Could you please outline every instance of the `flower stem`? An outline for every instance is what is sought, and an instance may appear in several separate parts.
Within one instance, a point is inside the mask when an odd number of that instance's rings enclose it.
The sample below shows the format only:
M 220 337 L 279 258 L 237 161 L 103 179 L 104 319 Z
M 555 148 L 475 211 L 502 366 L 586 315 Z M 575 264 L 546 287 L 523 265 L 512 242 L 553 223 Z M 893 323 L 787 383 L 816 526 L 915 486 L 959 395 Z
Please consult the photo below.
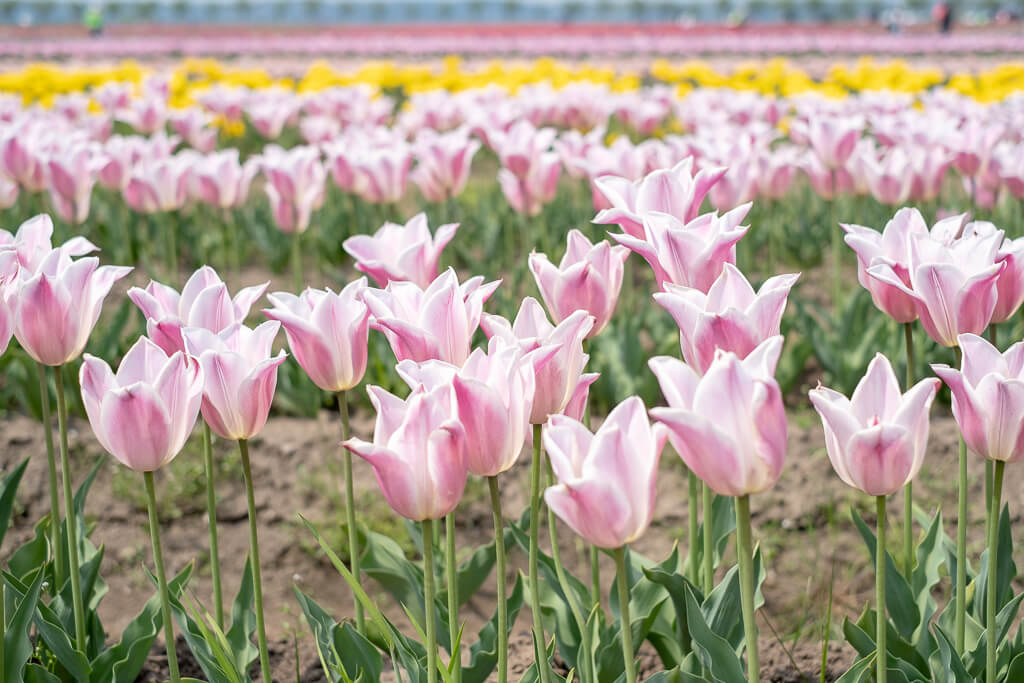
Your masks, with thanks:
M 692 470 L 688 470 L 688 507 L 689 517 L 688 521 L 689 531 L 689 557 L 688 578 L 696 584 L 698 582 L 699 572 L 697 560 L 696 544 L 699 530 L 698 521 L 698 511 L 701 482 Z
M 5 594 L 6 582 L 0 574 L 0 672 L 5 671 L 5 666 L 6 650 L 5 646 L 6 624 L 6 607 Z
M 713 519 L 712 506 L 713 502 L 711 489 L 706 484 L 702 484 L 703 532 L 703 556 L 702 560 L 703 570 L 702 584 L 704 589 L 704 595 L 708 597 L 714 586 L 713 541 L 712 537 Z
M 348 534 L 348 543 L 351 571 L 357 582 L 360 582 L 360 554 L 355 514 L 354 489 L 352 466 L 352 453 L 347 449 L 343 448 L 343 466 L 345 493 L 345 511 Z M 348 440 L 350 436 L 349 413 L 346 391 L 339 391 L 338 396 L 338 407 L 341 425 L 341 437 L 343 442 Z M 359 633 L 365 635 L 365 618 L 362 604 L 356 599 L 355 606 L 356 627 Z
M 267 643 L 263 605 L 261 572 L 258 543 L 256 512 L 253 483 L 249 455 L 247 440 L 239 438 L 238 442 L 246 487 L 250 541 L 250 551 L 253 576 L 255 609 L 257 622 L 257 636 L 262 675 L 264 683 L 272 683 Z
M 995 683 L 997 679 L 996 653 L 997 645 L 996 641 L 997 593 L 996 587 L 997 579 L 999 531 L 1001 507 L 1001 496 L 1005 463 L 1001 461 L 994 461 L 992 495 L 990 499 L 988 538 L 988 571 L 986 589 L 986 683 Z
M 172 219 L 170 213 L 165 213 L 163 216 L 165 239 L 165 248 L 167 252 L 165 256 L 166 261 L 166 265 L 169 281 L 174 284 L 177 280 L 178 258 L 177 250 L 176 221 Z
M 618 595 L 620 608 L 621 628 L 621 637 L 625 667 L 625 683 L 636 683 L 636 676 L 629 604 L 629 593 L 628 578 L 625 559 L 626 549 L 624 545 L 614 551 L 618 577 L 617 578 Z
M 61 541 L 60 526 L 59 492 L 58 477 L 52 431 L 52 422 L 50 401 L 45 366 L 37 362 L 37 367 L 40 385 L 40 392 L 49 477 L 51 529 L 51 550 L 53 555 L 55 583 L 54 588 L 54 594 L 58 594 L 65 580 L 64 573 L 64 545 Z
M 459 603 L 455 542 L 454 512 L 447 514 L 445 521 L 446 543 L 446 570 L 448 594 L 448 617 L 450 656 L 455 663 L 452 669 L 452 683 L 460 683 L 462 674 L 460 647 L 456 647 L 459 631 L 458 607 Z
M 296 231 L 292 236 L 291 243 L 291 263 L 293 274 L 293 285 L 297 295 L 302 292 L 304 279 L 301 249 L 301 232 Z
M 434 536 L 432 519 L 427 519 L 422 521 L 424 542 L 423 546 L 425 613 L 425 623 L 428 683 L 436 683 L 438 674 L 437 665 L 437 650 L 434 615 L 434 579 L 433 544 L 431 540 Z
M 590 545 L 589 550 L 589 556 L 591 579 L 591 600 L 594 605 L 600 605 L 601 599 L 601 581 L 599 561 L 599 552 L 596 546 Z
M 86 652 L 86 635 L 85 616 L 80 583 L 77 529 L 77 523 L 71 479 L 67 430 L 67 410 L 63 379 L 63 365 L 54 366 L 58 412 L 58 424 L 60 435 L 60 451 L 66 527 L 69 555 L 69 563 L 77 649 Z
M 754 604 L 754 590 L 752 535 L 749 501 L 749 496 L 736 497 L 735 502 L 737 526 L 737 551 L 739 567 L 741 600 L 747 655 L 748 683 L 760 683 L 756 620 Z
M 213 590 L 216 623 L 220 629 L 224 630 L 224 616 L 221 577 L 220 570 L 216 506 L 215 473 L 212 452 L 212 435 L 208 424 L 202 419 L 202 444 L 206 484 L 207 509 L 209 530 L 210 556 L 210 565 Z
M 915 551 L 913 537 L 913 481 L 908 481 L 904 488 L 903 532 L 904 536 L 904 569 L 907 580 L 911 581 L 915 563 Z M 914 382 L 915 357 L 913 335 L 913 323 L 909 322 L 904 324 L 907 363 L 906 370 L 906 383 L 904 391 L 909 391 Z
M 180 680 L 171 612 L 169 594 L 160 541 L 156 498 L 153 473 L 149 471 L 143 473 L 146 490 L 152 548 L 162 607 L 164 633 L 170 676 L 172 683 L 178 683 Z
M 832 237 L 831 241 L 833 262 L 833 310 L 837 316 L 840 309 L 843 286 L 842 267 L 841 269 L 844 240 L 843 239 L 843 231 L 836 222 L 838 195 L 836 188 L 836 171 L 830 171 L 831 177 L 833 196 L 829 201 L 829 220 L 828 227 Z
M 536 663 L 540 676 L 541 683 L 550 683 L 549 666 L 546 657 L 546 648 L 540 604 L 538 566 L 538 549 L 540 505 L 540 485 L 541 463 L 543 452 L 541 440 L 542 436 L 542 425 L 536 424 L 533 429 L 533 444 L 534 450 L 531 469 L 530 529 L 529 552 L 529 578 L 534 637 L 536 649 L 544 660 Z
M 967 519 L 967 450 L 962 434 L 959 439 L 959 456 L 957 540 L 957 559 L 955 591 L 956 608 L 955 613 L 955 646 L 958 654 L 963 654 L 965 645 L 966 589 L 966 541 Z M 958 347 L 954 347 L 957 359 L 957 365 L 962 367 L 962 350 Z
M 886 592 L 886 496 L 876 496 L 877 520 L 876 578 L 876 683 L 886 683 L 887 671 L 887 660 L 886 629 L 887 623 Z
M 508 651 L 507 601 L 505 584 L 506 576 L 506 555 L 503 529 L 504 523 L 497 477 L 492 475 L 488 479 L 494 523 L 496 554 L 497 592 L 497 609 L 498 613 L 497 628 L 497 661 L 498 683 L 507 683 Z

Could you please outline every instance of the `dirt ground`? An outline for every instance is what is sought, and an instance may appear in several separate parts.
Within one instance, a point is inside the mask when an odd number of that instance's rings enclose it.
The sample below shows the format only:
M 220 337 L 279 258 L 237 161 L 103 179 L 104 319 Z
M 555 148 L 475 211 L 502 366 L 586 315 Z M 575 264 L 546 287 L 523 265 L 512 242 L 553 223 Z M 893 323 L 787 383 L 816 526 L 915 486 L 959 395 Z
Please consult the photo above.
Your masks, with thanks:
M 838 481 L 824 452 L 820 425 L 814 413 L 798 412 L 792 418 L 789 459 L 777 487 L 753 499 L 755 533 L 766 551 L 768 571 L 760 622 L 765 681 L 800 681 L 803 674 L 817 679 L 824 616 L 834 564 L 833 635 L 844 615 L 856 615 L 872 597 L 873 579 L 866 551 L 849 518 L 849 506 L 856 505 L 870 524 L 869 501 Z M 294 583 L 340 619 L 352 615 L 352 595 L 331 566 L 312 551 L 313 541 L 297 521 L 298 512 L 322 525 L 338 519 L 332 462 L 339 458 L 337 417 L 325 412 L 316 420 L 273 417 L 252 445 L 268 629 L 273 651 L 275 680 L 312 682 L 322 679 L 313 641 L 291 591 Z M 151 562 L 144 509 L 132 490 L 133 475 L 108 457 L 87 502 L 87 515 L 97 523 L 92 540 L 108 546 L 102 573 L 111 588 L 99 609 L 108 633 L 117 634 L 152 592 L 141 566 Z M 200 497 L 183 493 L 181 478 L 188 477 L 199 454 L 193 443 L 169 472 L 158 474 L 158 496 L 164 494 L 162 535 L 168 571 L 176 571 L 196 559 L 199 569 L 190 586 L 195 596 L 209 604 L 211 588 L 206 552 L 207 527 Z M 33 457 L 19 490 L 17 512 L 5 544 L 8 552 L 31 536 L 33 523 L 49 510 L 42 426 L 26 417 L 13 417 L 3 421 L 0 463 L 6 471 L 28 454 Z M 230 444 L 215 445 L 222 465 L 218 509 L 225 596 L 234 595 L 248 546 L 244 489 Z M 929 512 L 942 503 L 949 533 L 955 521 L 956 426 L 940 408 L 933 422 L 928 458 L 917 486 L 917 501 Z M 687 515 L 685 474 L 675 455 L 667 451 L 661 463 L 655 524 L 634 550 L 656 559 L 663 558 L 677 539 L 684 543 Z M 457 513 L 459 537 L 466 548 L 485 542 L 490 534 L 490 510 L 482 496 L 469 494 Z M 87 423 L 75 420 L 70 435 L 76 481 L 80 481 L 96 458 L 104 457 Z M 501 480 L 507 517 L 519 516 L 526 503 L 528 456 Z M 370 467 L 357 459 L 355 468 L 358 509 L 388 520 Z M 971 458 L 971 552 L 977 555 L 983 542 L 982 463 Z M 461 611 L 470 634 L 493 613 L 495 597 L 491 580 Z M 510 670 L 522 671 L 533 656 L 527 629 L 529 611 L 524 608 L 514 629 Z M 1017 468 L 1010 467 L 1005 489 L 1014 522 L 1018 519 L 1024 494 Z M 586 572 L 570 531 L 563 528 L 563 559 L 578 576 Z M 854 659 L 850 650 L 834 641 L 830 649 L 829 674 L 840 672 Z M 158 644 L 140 681 L 158 681 L 166 657 Z M 370 415 L 358 415 L 353 424 L 355 432 L 367 438 L 372 427 Z M 377 589 L 385 613 L 401 621 L 401 609 Z M 658 661 L 648 652 L 640 671 L 654 672 Z M 891 503 L 890 517 L 898 520 L 902 503 L 897 496 Z M 521 553 L 511 558 L 512 569 L 526 568 Z M 184 672 L 190 671 L 186 647 L 181 643 Z M 606 581 L 613 575 L 610 559 L 602 570 Z

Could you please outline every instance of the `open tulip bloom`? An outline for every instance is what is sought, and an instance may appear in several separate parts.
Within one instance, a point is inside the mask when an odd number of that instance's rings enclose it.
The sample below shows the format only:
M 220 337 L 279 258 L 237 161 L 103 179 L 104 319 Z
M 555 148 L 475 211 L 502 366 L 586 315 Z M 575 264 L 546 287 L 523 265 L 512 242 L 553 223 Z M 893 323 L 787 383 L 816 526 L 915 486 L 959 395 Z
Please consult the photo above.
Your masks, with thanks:
M 438 276 L 438 263 L 442 252 L 455 235 L 459 225 L 454 223 L 439 226 L 432 237 L 425 213 L 419 213 L 403 225 L 387 222 L 373 235 L 357 235 L 347 238 L 343 244 L 344 250 L 356 260 L 356 269 L 369 275 L 383 289 L 391 281 L 408 281 L 425 290 Z

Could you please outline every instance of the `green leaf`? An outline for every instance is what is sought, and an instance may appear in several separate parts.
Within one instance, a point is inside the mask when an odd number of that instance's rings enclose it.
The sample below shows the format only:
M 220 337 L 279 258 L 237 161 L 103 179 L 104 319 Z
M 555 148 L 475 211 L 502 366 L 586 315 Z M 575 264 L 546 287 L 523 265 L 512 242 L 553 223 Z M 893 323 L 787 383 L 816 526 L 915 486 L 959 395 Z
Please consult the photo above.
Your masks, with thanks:
M 458 588 L 459 607 L 466 604 L 477 592 L 490 575 L 496 561 L 495 544 L 492 542 L 476 549 L 472 555 L 458 568 L 456 577 Z M 447 605 L 447 584 L 439 591 L 438 598 L 439 603 Z
M 52 576 L 52 564 L 48 561 L 49 555 L 49 537 L 51 525 L 49 514 L 36 523 L 33 538 L 14 551 L 8 561 L 8 568 L 12 574 L 27 583 L 33 580 L 38 571 Z
M 895 630 L 891 622 L 886 620 L 886 647 L 890 669 L 893 662 L 914 680 L 928 677 L 929 667 L 927 662 L 917 650 Z M 876 610 L 868 607 L 855 624 L 844 618 L 843 629 L 848 641 L 863 656 L 875 651 Z
M 15 499 L 18 486 L 27 466 L 29 462 L 29 458 L 25 458 L 22 462 L 6 475 L 0 483 L 0 547 L 2 547 L 3 540 L 9 525 L 10 517 Z
M 423 594 L 423 569 L 407 559 L 404 552 L 397 542 L 379 533 L 367 531 L 365 535 L 365 549 L 360 561 L 360 567 L 362 572 L 376 581 L 399 603 L 412 610 L 422 624 L 424 614 L 425 598 Z
M 5 600 L 6 611 L 11 615 L 7 622 L 7 627 L 3 637 L 5 652 L 3 675 L 3 683 L 22 683 L 24 666 L 33 652 L 33 646 L 30 636 L 30 625 L 37 606 L 45 573 L 38 572 L 34 580 L 24 593 L 18 592 L 4 579 L 0 581 L 0 590 L 5 590 L 5 594 L 11 594 Z
M 971 676 L 966 669 L 951 640 L 946 633 L 938 624 L 933 624 L 933 629 L 937 646 L 936 650 L 941 670 L 931 672 L 934 680 L 953 681 L 966 681 L 971 680 Z
M 252 639 L 257 627 L 254 605 L 254 585 L 251 564 L 251 558 L 247 557 L 241 581 L 238 592 L 233 602 L 231 613 L 231 624 L 225 635 L 231 653 L 233 657 L 236 670 L 243 672 L 248 672 L 250 665 L 259 657 L 259 650 L 253 643 Z
M 1024 600 L 1024 593 L 1016 596 L 997 613 L 996 624 L 997 643 L 1004 642 L 1013 623 L 1022 600 Z M 984 671 L 986 660 L 987 630 L 982 630 L 974 647 L 969 649 L 964 658 L 968 671 L 975 676 L 980 676 Z
M 1013 589 L 1012 582 L 1018 573 L 1013 558 L 1013 539 L 1008 504 L 1003 509 L 1000 518 L 997 575 L 997 584 L 999 588 L 996 599 L 997 615 L 1002 608 L 1013 597 Z M 988 549 L 986 548 L 981 555 L 977 577 L 974 582 L 975 586 L 974 597 L 971 612 L 980 623 L 986 623 L 985 610 L 987 602 L 988 570 Z
M 37 663 L 30 663 L 26 665 L 24 673 L 24 679 L 25 683 L 61 683 L 60 678 L 48 671 Z
M 1024 680 L 1024 653 L 1020 653 L 1011 659 L 1004 680 L 1008 683 Z
M 709 675 L 720 683 L 733 683 L 745 680 L 745 673 L 742 663 L 730 643 L 709 628 L 699 607 L 694 592 L 687 587 L 686 592 L 686 608 L 687 622 L 695 652 Z
M 339 625 L 313 600 L 294 586 L 293 589 L 316 640 L 318 653 L 324 673 L 332 681 L 349 680 L 378 681 L 382 668 L 381 656 L 371 642 L 358 633 L 350 624 Z
M 484 683 L 498 664 L 498 612 L 495 608 L 494 615 L 484 626 L 480 633 L 480 639 L 469 648 L 469 666 L 463 667 L 462 672 L 462 683 Z M 511 592 L 506 596 L 507 614 L 508 620 L 506 637 L 511 633 L 523 604 L 523 584 L 522 577 L 517 575 Z
M 875 656 L 872 654 L 859 658 L 841 677 L 836 680 L 836 683 L 861 683 L 867 679 L 874 669 L 875 663 Z

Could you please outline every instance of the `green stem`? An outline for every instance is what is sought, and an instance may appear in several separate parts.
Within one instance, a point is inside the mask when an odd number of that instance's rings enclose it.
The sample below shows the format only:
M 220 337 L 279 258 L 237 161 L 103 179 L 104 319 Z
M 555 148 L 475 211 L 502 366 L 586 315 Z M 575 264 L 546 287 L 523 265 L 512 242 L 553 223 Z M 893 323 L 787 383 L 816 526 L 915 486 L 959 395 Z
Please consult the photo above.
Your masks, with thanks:
M 239 255 L 240 243 L 238 237 L 238 233 L 237 220 L 234 211 L 227 209 L 223 209 L 224 219 L 227 229 L 227 237 L 225 241 L 227 249 L 227 253 L 224 259 L 224 265 L 228 268 L 230 273 L 237 279 L 240 274 L 240 253 Z
M 5 670 L 6 647 L 5 646 L 6 624 L 6 602 L 5 597 L 6 581 L 0 574 L 0 673 Z
M 542 425 L 536 424 L 533 429 L 533 446 L 534 450 L 531 469 L 530 529 L 529 552 L 529 578 L 534 637 L 536 649 L 545 660 L 537 662 L 541 683 L 550 683 L 549 666 L 546 657 L 546 646 L 540 605 L 538 563 L 538 551 L 540 504 L 540 485 L 541 461 L 543 457 L 542 440 Z
M 712 503 L 713 504 L 712 492 L 709 486 L 702 484 L 703 532 L 703 554 L 702 561 L 703 571 L 702 582 L 705 597 L 710 594 L 714 586 L 713 543 L 712 535 L 713 523 Z
M 159 531 L 159 525 L 153 472 L 149 471 L 143 473 L 147 498 L 150 531 L 154 560 L 160 595 L 163 617 L 163 624 L 169 670 L 172 683 L 176 683 L 180 681 L 168 587 L 163 560 Z
M 460 683 L 462 674 L 460 647 L 456 647 L 459 631 L 458 609 L 459 599 L 455 545 L 455 535 L 454 512 L 447 514 L 445 521 L 446 543 L 446 569 L 448 596 L 448 617 L 450 656 L 455 665 L 451 667 L 453 683 Z
M 497 630 L 497 661 L 498 683 L 507 683 L 508 657 L 508 637 L 506 585 L 506 555 L 503 529 L 504 525 L 498 481 L 496 476 L 488 477 L 493 517 L 496 550 L 497 608 L 498 613 Z
M 699 531 L 698 520 L 698 511 L 701 482 L 692 470 L 688 470 L 688 477 L 689 547 L 688 578 L 694 583 L 698 583 L 699 572 L 697 558 L 696 545 Z
M 915 553 L 913 535 L 913 483 L 909 480 L 904 488 L 903 532 L 904 536 L 904 557 L 905 577 L 911 581 L 915 563 Z M 915 358 L 913 336 L 913 322 L 904 323 L 904 327 L 907 361 L 905 391 L 909 391 L 914 383 Z
M 887 619 L 885 574 L 886 568 L 886 496 L 876 496 L 877 520 L 876 577 L 876 683 L 886 683 L 887 671 L 887 657 L 886 634 Z
M 986 593 L 986 683 L 996 683 L 997 677 L 996 655 L 997 645 L 996 641 L 997 593 L 996 587 L 998 562 L 998 548 L 1002 490 L 1005 462 L 1001 461 L 994 461 L 993 484 L 992 497 L 990 498 L 988 540 L 988 559 Z
M 355 502 L 352 463 L 352 454 L 347 448 L 343 448 L 343 464 L 345 495 L 345 511 L 348 534 L 348 545 L 352 575 L 360 582 L 360 553 L 355 513 Z M 338 396 L 338 408 L 340 417 L 342 442 L 347 441 L 350 435 L 349 413 L 347 395 L 346 391 L 339 391 Z M 365 635 L 365 619 L 363 607 L 359 601 L 355 599 L 355 607 L 356 625 L 359 633 Z
M 993 479 L 994 475 L 993 468 L 993 460 L 985 459 L 985 478 L 984 482 L 985 500 L 990 501 L 992 497 L 993 489 Z M 992 520 L 986 514 L 986 537 L 987 539 L 989 530 Z
M 747 656 L 748 683 L 760 683 L 756 620 L 754 604 L 754 590 L 752 534 L 749 501 L 749 495 L 735 498 L 737 539 L 737 552 L 739 565 L 741 605 L 744 622 L 744 627 Z
M 593 605 L 601 605 L 601 581 L 599 561 L 599 552 L 596 546 L 590 545 L 589 550 L 589 556 L 591 580 L 591 598 Z
M 206 421 L 202 419 L 202 445 L 204 465 L 206 480 L 206 496 L 209 531 L 210 555 L 210 566 L 213 590 L 216 623 L 221 630 L 225 628 L 219 556 L 219 551 L 216 507 L 217 503 L 215 485 L 215 472 L 212 451 L 212 437 L 210 428 Z
M 956 608 L 955 613 L 955 641 L 957 654 L 963 654 L 965 645 L 966 589 L 966 542 L 967 520 L 967 450 L 962 434 L 959 439 L 958 515 L 957 524 L 957 561 L 955 591 Z M 954 347 L 957 359 L 957 367 L 962 366 L 962 350 L 958 347 Z
M 80 583 L 77 529 L 77 516 L 75 510 L 70 468 L 67 429 L 67 410 L 63 379 L 63 365 L 54 366 L 58 412 L 58 424 L 60 435 L 60 452 L 67 538 L 69 553 L 69 567 L 71 583 L 77 650 L 86 652 L 86 635 L 85 616 Z
M 170 214 L 168 213 L 163 215 L 164 230 L 165 236 L 165 247 L 167 251 L 165 256 L 167 273 L 170 282 L 174 284 L 177 280 L 178 261 L 176 227 L 176 221 L 172 220 Z
M 833 192 L 833 197 L 829 202 L 829 230 L 832 237 L 831 243 L 832 247 L 833 287 L 833 310 L 837 315 L 841 308 L 842 289 L 843 282 L 841 265 L 844 241 L 843 236 L 843 231 L 837 224 L 836 218 L 838 197 L 835 188 L 836 173 L 833 169 L 831 173 Z
M 51 550 L 53 554 L 55 582 L 53 593 L 58 594 L 65 581 L 64 572 L 64 545 L 61 541 L 60 527 L 59 490 L 57 469 L 52 431 L 52 422 L 49 392 L 44 364 L 36 363 L 40 385 L 40 392 L 49 477 L 51 529 Z
M 302 263 L 301 244 L 301 233 L 297 231 L 292 235 L 291 244 L 291 263 L 293 275 L 293 284 L 296 294 L 300 294 L 303 288 L 304 276 Z
M 629 602 L 630 598 L 629 593 L 628 578 L 625 559 L 626 547 L 624 546 L 614 551 L 618 575 L 617 580 L 621 622 L 621 637 L 625 667 L 626 683 L 635 683 L 636 679 L 635 662 L 635 656 L 632 639 Z
M 265 625 L 263 602 L 261 572 L 258 543 L 256 511 L 253 482 L 247 440 L 239 439 L 238 441 L 246 489 L 249 525 L 250 549 L 254 589 L 254 599 L 257 623 L 257 636 L 262 676 L 264 683 L 272 683 Z
M 433 539 L 434 533 L 432 519 L 427 519 L 422 521 L 424 542 L 423 546 L 425 613 L 425 621 L 428 683 L 436 683 L 438 674 L 437 659 L 437 648 L 435 628 L 434 599 L 435 590 L 434 585 Z

